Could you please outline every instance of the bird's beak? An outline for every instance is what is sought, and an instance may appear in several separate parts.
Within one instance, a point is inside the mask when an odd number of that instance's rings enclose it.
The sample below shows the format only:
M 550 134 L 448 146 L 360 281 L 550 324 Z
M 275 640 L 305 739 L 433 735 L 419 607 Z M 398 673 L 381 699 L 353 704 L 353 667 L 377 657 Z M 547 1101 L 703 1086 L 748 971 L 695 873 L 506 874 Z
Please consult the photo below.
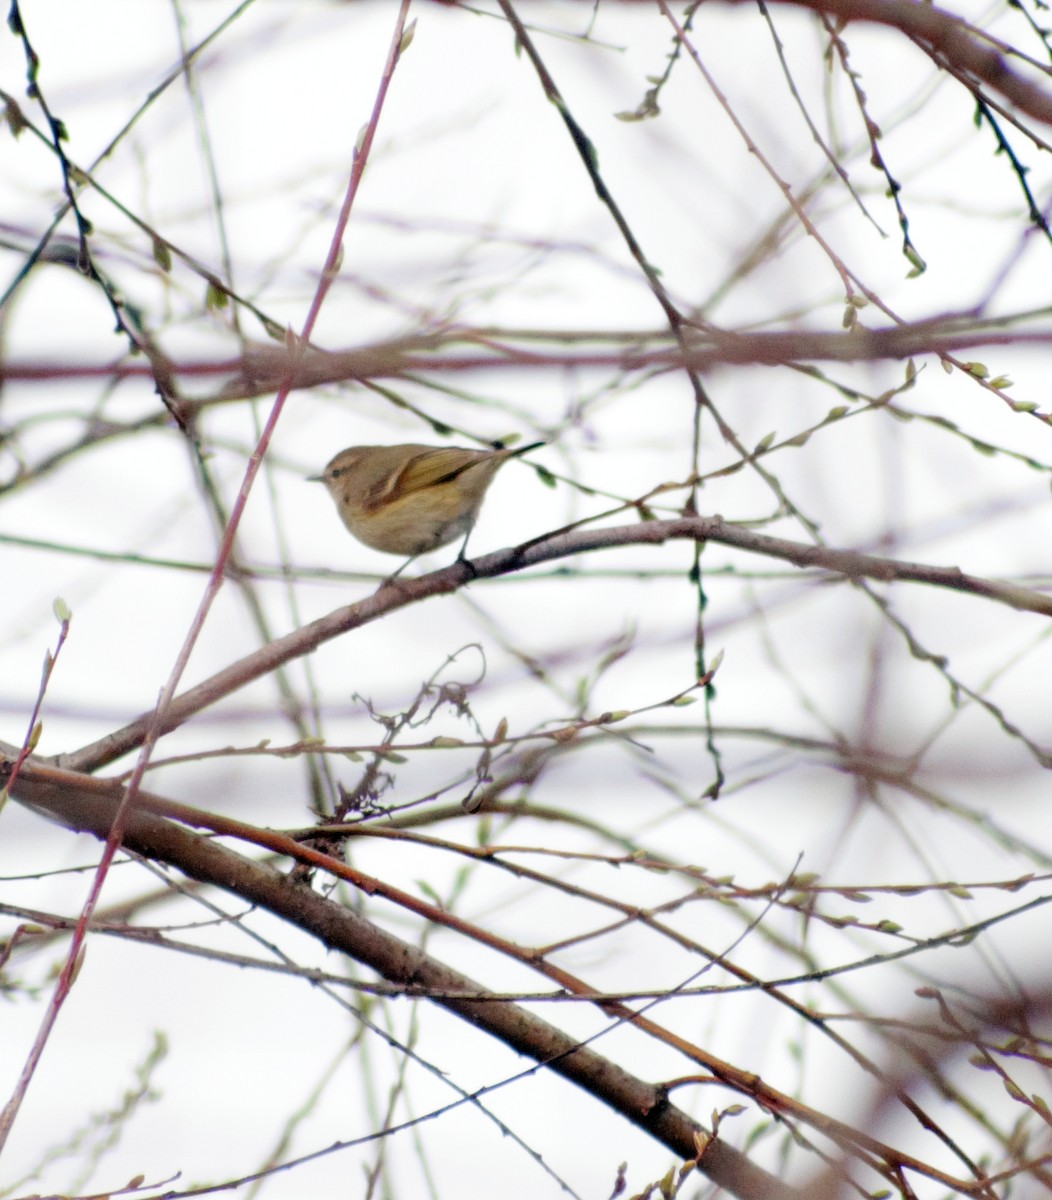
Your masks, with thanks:
M 317 476 L 305 477 L 305 481 L 312 482 L 325 482 L 325 478 L 322 474 Z

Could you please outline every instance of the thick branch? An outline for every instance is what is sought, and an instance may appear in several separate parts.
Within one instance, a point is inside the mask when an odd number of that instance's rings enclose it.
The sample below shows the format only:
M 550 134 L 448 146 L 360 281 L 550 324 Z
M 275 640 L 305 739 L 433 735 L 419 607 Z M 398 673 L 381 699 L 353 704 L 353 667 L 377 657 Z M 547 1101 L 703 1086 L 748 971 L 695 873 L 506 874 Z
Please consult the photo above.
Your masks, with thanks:
M 420 992 L 479 1029 L 572 1082 L 631 1121 L 685 1160 L 696 1158 L 699 1146 L 707 1145 L 697 1165 L 704 1174 L 742 1200 L 802 1200 L 804 1195 L 755 1165 L 743 1154 L 711 1135 L 667 1100 L 662 1090 L 639 1079 L 555 1027 L 510 1002 L 489 999 L 487 989 L 411 945 L 382 930 L 344 906 L 318 894 L 266 864 L 255 862 L 151 813 L 135 807 L 126 820 L 122 844 L 151 860 L 172 864 L 189 877 L 220 888 L 269 911 L 370 968 L 389 981 Z M 15 797 L 70 827 L 105 839 L 124 790 L 100 780 L 25 765 L 14 784 Z M 0 782 L 11 764 L 0 761 Z
M 956 69 L 967 74 L 1003 95 L 1020 110 L 1045 123 L 1052 124 L 1052 93 L 1025 78 L 1010 67 L 1003 53 L 954 14 L 919 0 L 783 0 L 790 3 L 825 13 L 844 22 L 863 21 L 878 23 L 898 30 L 921 43 L 935 59 L 944 58 Z M 744 0 L 726 0 L 730 3 L 742 3 Z
M 1003 95 L 1022 111 L 1047 124 L 1052 124 L 1052 94 L 1015 72 L 1002 53 L 965 24 L 957 15 L 918 0 L 790 0 L 795 3 L 824 12 L 845 21 L 864 20 L 892 27 L 923 43 L 950 62 L 955 68 L 972 76 Z

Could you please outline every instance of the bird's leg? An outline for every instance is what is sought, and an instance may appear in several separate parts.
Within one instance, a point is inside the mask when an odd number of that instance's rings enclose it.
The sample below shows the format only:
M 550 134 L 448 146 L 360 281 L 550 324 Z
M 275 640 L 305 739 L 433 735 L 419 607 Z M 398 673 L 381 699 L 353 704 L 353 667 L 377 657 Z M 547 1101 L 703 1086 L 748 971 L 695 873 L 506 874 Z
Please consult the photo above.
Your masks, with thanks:
M 464 564 L 469 571 L 472 578 L 477 578 L 477 571 L 471 561 L 466 556 L 466 549 L 471 532 L 471 528 L 469 528 L 462 543 L 457 557 L 456 562 Z
M 406 568 L 419 556 L 417 555 L 411 555 L 390 575 L 384 578 L 379 585 L 379 588 L 383 588 L 393 584 Z

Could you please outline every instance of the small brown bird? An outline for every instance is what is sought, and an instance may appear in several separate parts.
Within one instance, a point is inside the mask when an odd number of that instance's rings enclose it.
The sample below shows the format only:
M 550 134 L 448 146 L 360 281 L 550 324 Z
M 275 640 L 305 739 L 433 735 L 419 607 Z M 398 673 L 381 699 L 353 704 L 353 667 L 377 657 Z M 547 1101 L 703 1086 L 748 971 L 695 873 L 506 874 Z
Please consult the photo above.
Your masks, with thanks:
M 327 465 L 323 474 L 312 478 L 325 484 L 346 527 L 359 541 L 382 552 L 413 557 L 451 543 L 461 536 L 464 540 L 458 558 L 463 560 L 468 539 L 488 487 L 502 463 L 545 444 L 539 441 L 516 449 L 473 449 L 412 444 L 351 447 L 340 452 Z

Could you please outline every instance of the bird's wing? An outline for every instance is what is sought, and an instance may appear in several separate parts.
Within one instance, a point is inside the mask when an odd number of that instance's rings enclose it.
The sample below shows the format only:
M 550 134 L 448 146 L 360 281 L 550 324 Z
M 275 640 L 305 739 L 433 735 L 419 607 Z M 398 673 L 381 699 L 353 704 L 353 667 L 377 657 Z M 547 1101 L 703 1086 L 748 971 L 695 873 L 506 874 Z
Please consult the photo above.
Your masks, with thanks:
M 391 485 L 390 492 L 403 495 L 419 491 L 450 480 L 482 458 L 486 457 L 485 452 L 478 452 L 477 456 L 461 448 L 437 448 L 422 452 L 408 460 Z

